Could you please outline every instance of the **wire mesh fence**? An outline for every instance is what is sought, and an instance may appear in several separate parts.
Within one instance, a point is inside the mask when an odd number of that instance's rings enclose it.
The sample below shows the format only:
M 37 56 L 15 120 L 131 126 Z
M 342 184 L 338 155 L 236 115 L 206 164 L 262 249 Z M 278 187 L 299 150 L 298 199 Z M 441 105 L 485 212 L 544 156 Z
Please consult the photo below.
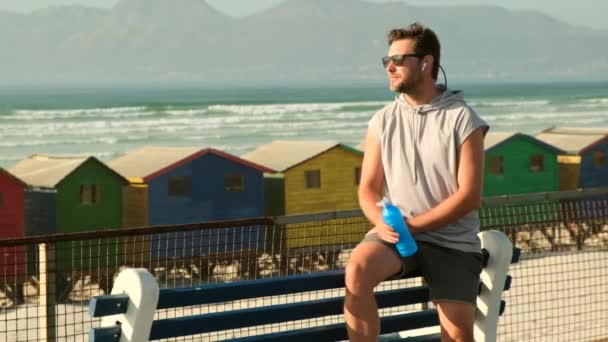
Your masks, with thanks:
M 608 337 L 608 264 L 608 192 L 605 188 L 581 192 L 565 192 L 490 198 L 485 200 L 479 213 L 483 229 L 497 229 L 505 232 L 522 251 L 522 262 L 513 265 L 510 272 L 514 280 L 512 288 L 504 294 L 507 304 L 507 310 L 499 325 L 500 341 L 605 341 Z
M 99 325 L 99 320 L 88 316 L 88 301 L 93 296 L 110 292 L 117 273 L 125 267 L 145 267 L 155 276 L 161 288 L 169 288 L 317 272 L 343 268 L 352 249 L 371 226 L 359 210 L 274 218 L 263 218 L 173 226 L 139 228 L 0 241 L 0 341 L 85 341 L 90 327 Z M 511 290 L 504 293 L 508 308 L 499 322 L 499 341 L 601 341 L 608 338 L 608 228 L 608 188 L 589 191 L 567 192 L 486 198 L 479 212 L 482 228 L 503 230 L 522 251 L 522 260 L 511 268 L 513 283 Z M 288 296 L 157 311 L 157 319 L 224 310 L 237 307 L 252 307 L 266 301 L 277 303 L 313 299 L 297 294 Z M 252 332 L 243 330 L 173 339 L 171 341 L 202 341 L 229 340 Z M 265 327 L 266 331 L 277 331 L 315 325 L 315 320 Z M 379 290 L 420 283 L 421 279 L 384 282 Z M 343 296 L 341 289 L 311 294 L 317 298 Z M 384 310 L 382 314 L 416 310 L 416 305 Z M 342 318 L 336 315 L 331 321 L 340 322 Z

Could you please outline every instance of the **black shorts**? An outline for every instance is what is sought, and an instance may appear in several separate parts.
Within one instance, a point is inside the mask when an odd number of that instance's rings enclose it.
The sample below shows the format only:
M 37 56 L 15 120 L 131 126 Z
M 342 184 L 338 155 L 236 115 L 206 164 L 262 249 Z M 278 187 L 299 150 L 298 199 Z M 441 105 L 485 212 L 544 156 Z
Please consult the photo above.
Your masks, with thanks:
M 374 242 L 383 244 L 395 252 L 403 262 L 403 271 L 388 279 L 399 279 L 406 273 L 419 270 L 429 287 L 429 296 L 431 301 L 457 301 L 469 303 L 475 305 L 478 292 L 483 259 L 482 254 L 478 253 L 465 252 L 420 241 L 416 241 L 418 248 L 417 253 L 411 257 L 401 258 L 394 244 L 389 243 L 379 238 L 377 234 L 373 233 L 367 235 L 361 242 Z

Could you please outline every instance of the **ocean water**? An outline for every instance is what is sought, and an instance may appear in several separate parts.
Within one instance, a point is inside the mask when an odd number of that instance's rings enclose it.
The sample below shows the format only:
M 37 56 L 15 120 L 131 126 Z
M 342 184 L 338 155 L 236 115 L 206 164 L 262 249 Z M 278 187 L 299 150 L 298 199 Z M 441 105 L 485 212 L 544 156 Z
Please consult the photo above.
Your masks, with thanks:
M 364 136 L 368 121 L 375 111 L 391 101 L 395 97 L 383 84 L 368 85 L 267 87 L 229 86 L 214 87 L 206 86 L 170 87 L 82 87 L 44 88 L 38 87 L 0 88 L 0 167 L 10 167 L 19 160 L 35 153 L 92 155 L 104 160 L 112 159 L 130 150 L 146 145 L 214 147 L 237 155 L 241 155 L 273 140 L 282 139 L 302 140 L 306 139 L 333 140 L 353 145 L 360 143 Z M 491 126 L 493 131 L 517 131 L 533 134 L 553 126 L 608 127 L 608 82 L 596 83 L 515 84 L 451 84 L 451 88 L 464 90 L 467 101 Z

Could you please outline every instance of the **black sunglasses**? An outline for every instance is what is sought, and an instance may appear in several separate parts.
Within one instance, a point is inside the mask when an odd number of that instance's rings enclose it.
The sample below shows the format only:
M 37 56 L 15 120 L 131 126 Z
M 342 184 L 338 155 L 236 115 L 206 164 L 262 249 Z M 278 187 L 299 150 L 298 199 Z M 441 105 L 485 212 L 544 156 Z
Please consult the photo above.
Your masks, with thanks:
M 407 57 L 414 57 L 419 58 L 424 56 L 420 54 L 410 53 L 412 54 L 397 54 L 395 55 L 382 57 L 382 62 L 385 68 L 386 68 L 390 61 L 392 60 L 394 65 L 397 66 L 403 66 Z

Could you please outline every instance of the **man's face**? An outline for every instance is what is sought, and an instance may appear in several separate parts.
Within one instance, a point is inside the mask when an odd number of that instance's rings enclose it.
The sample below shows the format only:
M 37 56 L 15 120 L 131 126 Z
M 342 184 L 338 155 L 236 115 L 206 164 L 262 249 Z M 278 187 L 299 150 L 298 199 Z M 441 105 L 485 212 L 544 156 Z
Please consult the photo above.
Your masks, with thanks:
M 389 80 L 389 88 L 393 91 L 401 93 L 409 93 L 419 85 L 421 78 L 421 57 L 408 56 L 404 59 L 402 66 L 397 66 L 392 60 L 385 66 Z M 389 48 L 388 52 L 388 56 L 391 56 L 405 54 L 415 54 L 415 41 L 411 39 L 401 39 L 393 42 Z

